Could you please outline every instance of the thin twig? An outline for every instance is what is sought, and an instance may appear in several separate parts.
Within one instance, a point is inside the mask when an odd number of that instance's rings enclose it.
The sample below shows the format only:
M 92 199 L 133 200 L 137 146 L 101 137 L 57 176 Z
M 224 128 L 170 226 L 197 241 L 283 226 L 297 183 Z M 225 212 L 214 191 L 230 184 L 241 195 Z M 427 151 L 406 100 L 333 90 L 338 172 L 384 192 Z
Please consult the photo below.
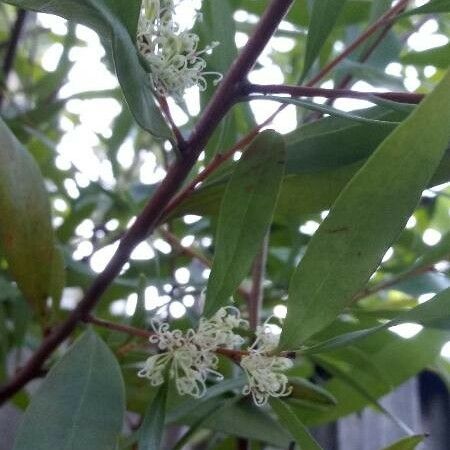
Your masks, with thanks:
M 213 263 L 207 256 L 195 249 L 191 247 L 187 247 L 183 246 L 179 239 L 173 234 L 164 228 L 160 228 L 159 231 L 164 238 L 171 245 L 179 251 L 179 252 L 199 261 L 206 267 L 211 268 Z M 248 302 L 249 297 L 249 293 L 244 287 L 240 286 L 238 289 L 238 293 Z
M 406 280 L 423 274 L 434 270 L 434 262 L 433 264 L 422 267 L 415 268 L 412 270 L 407 271 L 380 283 L 370 287 L 368 287 L 359 293 L 353 298 L 352 303 L 356 303 L 360 300 L 375 294 L 384 290 L 389 289 L 398 284 Z
M 178 237 L 166 229 L 161 227 L 158 231 L 165 240 L 180 253 L 181 253 L 199 261 L 206 267 L 212 267 L 212 261 L 205 255 L 191 246 L 183 246 Z
M 396 17 L 404 11 L 407 7 L 411 0 L 406 0 L 401 4 L 402 8 L 397 11 L 392 18 L 382 29 L 380 33 L 376 37 L 370 46 L 359 56 L 358 61 L 361 63 L 365 63 L 382 42 L 389 32 L 393 26 L 395 22 Z M 353 79 L 353 75 L 349 73 L 342 79 L 336 88 L 339 89 L 343 89 L 347 87 Z M 334 99 L 330 98 L 327 102 L 327 104 L 332 105 Z M 319 113 L 318 117 L 321 117 L 321 114 Z
M 133 336 L 140 338 L 149 339 L 150 337 L 155 335 L 155 333 L 151 331 L 145 330 L 130 326 L 116 323 L 101 319 L 98 318 L 92 315 L 88 315 L 84 320 L 85 323 L 90 323 L 96 326 L 110 330 Z M 215 352 L 231 359 L 234 361 L 239 362 L 242 357 L 248 354 L 248 352 L 231 349 L 222 348 L 218 348 Z
M 270 232 L 268 231 L 264 238 L 259 252 L 254 261 L 252 269 L 252 283 L 249 298 L 249 322 L 251 330 L 255 331 L 260 321 L 261 308 L 263 303 L 264 285 L 266 265 L 267 261 L 269 238 Z
M 329 63 L 315 76 L 308 82 L 307 86 L 313 86 L 319 82 L 357 48 L 364 42 L 381 28 L 395 20 L 396 16 L 404 10 L 410 0 L 400 0 L 399 2 L 384 14 L 370 26 L 367 29 L 367 30 L 356 39 L 337 57 Z
M 186 142 L 180 130 L 177 126 L 174 120 L 170 110 L 169 106 L 165 97 L 160 96 L 158 99 L 161 109 L 169 122 L 169 123 L 174 134 L 179 151 L 182 152 L 186 146 Z M 164 148 L 163 151 L 164 153 Z
M 146 330 L 140 329 L 126 325 L 120 324 L 115 323 L 98 318 L 92 315 L 90 315 L 84 319 L 84 322 L 93 324 L 94 325 L 111 330 L 138 337 L 147 339 L 151 337 L 154 333 Z
M 18 9 L 16 19 L 13 27 L 11 31 L 11 36 L 9 40 L 5 57 L 2 67 L 2 88 L 0 91 L 0 109 L 2 105 L 4 98 L 4 93 L 6 89 L 10 73 L 11 73 L 16 55 L 18 46 L 23 29 L 26 21 L 27 13 L 24 9 Z
M 401 103 L 416 104 L 423 100 L 424 95 L 420 94 L 405 92 L 365 92 L 342 89 L 327 89 L 314 87 L 291 85 L 264 85 L 248 84 L 243 88 L 242 95 L 261 94 L 288 94 L 294 97 L 321 97 L 333 99 L 338 98 L 353 98 L 369 100 L 374 97 Z

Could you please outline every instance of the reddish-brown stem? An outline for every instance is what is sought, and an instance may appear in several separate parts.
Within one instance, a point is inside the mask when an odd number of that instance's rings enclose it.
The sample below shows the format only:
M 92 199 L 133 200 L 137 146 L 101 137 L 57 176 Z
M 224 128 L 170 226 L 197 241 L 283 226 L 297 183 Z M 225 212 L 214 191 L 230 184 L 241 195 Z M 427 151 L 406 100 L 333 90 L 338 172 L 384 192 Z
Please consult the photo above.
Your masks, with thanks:
M 148 339 L 155 334 L 153 332 L 129 326 L 118 324 L 97 318 L 89 314 L 84 320 L 85 323 L 90 323 L 97 326 L 140 338 Z M 223 348 L 216 348 L 215 353 L 225 356 L 239 363 L 242 357 L 248 355 L 248 351 Z M 299 352 L 291 352 L 281 352 L 280 355 L 288 358 L 295 359 Z
M 119 324 L 108 321 L 90 315 L 84 319 L 84 322 L 93 324 L 94 325 L 111 330 L 116 331 L 133 336 L 149 339 L 154 333 L 150 331 L 145 330 L 121 324 Z
M 401 103 L 417 104 L 424 98 L 424 94 L 420 94 L 405 92 L 365 92 L 342 89 L 327 89 L 314 87 L 290 85 L 265 85 L 247 84 L 242 91 L 242 95 L 261 94 L 288 94 L 294 97 L 321 97 L 334 99 L 337 98 L 353 98 L 369 100 L 374 97 Z
M 161 222 L 165 221 L 172 211 L 194 192 L 197 185 L 204 181 L 211 174 L 223 163 L 229 159 L 236 151 L 244 149 L 256 136 L 264 125 L 265 127 L 272 120 L 274 116 L 272 116 L 260 125 L 251 130 L 246 136 L 241 139 L 226 152 L 216 154 L 212 161 L 189 183 L 174 197 L 167 207 L 162 218 Z
M 163 228 L 160 228 L 160 232 L 164 239 L 178 251 L 190 257 L 199 261 L 205 266 L 211 268 L 212 266 L 212 261 L 203 254 L 196 250 L 191 247 L 187 247 L 183 246 L 178 238 L 167 230 Z M 238 293 L 248 302 L 249 296 L 249 292 L 244 288 L 241 285 L 238 289 Z
M 148 339 L 156 333 L 149 331 L 129 326 L 108 321 L 90 315 L 84 319 L 84 322 L 92 324 L 99 327 L 133 336 L 140 338 Z M 248 354 L 248 352 L 231 349 L 219 348 L 215 352 L 227 357 L 237 362 L 239 362 L 242 357 L 243 356 Z
M 122 267 L 128 260 L 132 251 L 156 226 L 170 200 L 176 193 L 190 172 L 203 148 L 217 126 L 236 100 L 237 87 L 247 76 L 294 0 L 272 0 L 247 43 L 230 68 L 198 122 L 191 136 L 182 149 L 182 156 L 169 169 L 166 177 L 159 186 L 149 202 L 133 224 L 123 237 L 115 254 L 105 269 L 94 281 L 83 298 L 66 320 L 49 334 L 21 371 L 10 381 L 0 389 L 0 405 L 17 392 L 30 380 L 56 348 L 70 335 L 80 321 L 85 320 L 115 277 L 119 274 Z
M 400 0 L 399 2 L 384 14 L 370 26 L 367 29 L 367 30 L 356 39 L 339 55 L 329 63 L 316 75 L 306 84 L 309 86 L 313 86 L 320 81 L 357 48 L 360 45 L 381 28 L 393 21 L 398 14 L 406 7 L 410 0 Z
M 260 315 L 263 302 L 264 284 L 268 250 L 269 238 L 270 232 L 267 232 L 262 243 L 261 248 L 253 263 L 252 272 L 252 281 L 248 304 L 249 304 L 249 322 L 251 330 L 255 331 L 260 321 Z
M 359 62 L 362 63 L 366 62 L 381 43 L 391 29 L 395 21 L 395 18 L 406 9 L 410 1 L 411 0 L 407 0 L 402 5 L 402 9 L 398 10 L 390 21 L 383 27 L 381 31 L 376 38 L 372 43 L 359 57 Z M 336 88 L 339 89 L 343 89 L 347 87 L 350 83 L 353 77 L 351 74 L 347 74 L 340 82 Z M 326 104 L 332 105 L 334 98 L 329 98 Z M 317 117 L 321 117 L 322 115 L 320 112 Z
M 419 267 L 414 269 L 400 274 L 385 281 L 383 281 L 378 284 L 369 287 L 357 294 L 353 299 L 352 303 L 356 303 L 360 300 L 375 294 L 384 290 L 389 289 L 405 280 L 415 277 L 434 270 L 433 265 L 427 265 L 429 266 Z
M 212 267 L 212 261 L 200 252 L 191 247 L 187 247 L 183 246 L 179 239 L 173 234 L 169 231 L 161 227 L 159 230 L 159 232 L 164 239 L 173 247 L 180 253 L 188 256 L 201 262 L 204 266 L 208 267 Z
M 2 87 L 0 90 L 0 108 L 3 102 L 4 96 L 4 92 L 6 89 L 10 73 L 13 67 L 14 62 L 20 38 L 22 34 L 25 24 L 27 15 L 26 11 L 22 9 L 18 9 L 16 19 L 11 31 L 11 36 L 9 40 L 5 57 L 2 67 Z
M 181 132 L 175 123 L 170 110 L 169 106 L 165 97 L 159 96 L 158 100 L 160 107 L 167 119 L 170 125 L 175 137 L 177 145 L 181 152 L 185 148 L 186 144 L 185 140 Z

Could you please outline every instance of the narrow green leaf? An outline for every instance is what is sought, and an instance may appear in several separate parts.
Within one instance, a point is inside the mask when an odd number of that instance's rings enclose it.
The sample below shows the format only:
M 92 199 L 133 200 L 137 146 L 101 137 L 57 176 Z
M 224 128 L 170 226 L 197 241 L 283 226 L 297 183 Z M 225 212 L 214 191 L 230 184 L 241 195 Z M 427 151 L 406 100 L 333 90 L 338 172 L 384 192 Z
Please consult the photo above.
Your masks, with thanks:
M 42 176 L 35 161 L 0 119 L 0 243 L 9 265 L 10 270 L 24 296 L 40 315 L 44 316 L 48 297 L 55 296 L 55 301 L 59 302 L 59 291 L 54 289 L 54 274 L 60 280 L 64 270 L 64 266 L 59 256 L 52 227 L 49 201 Z
M 441 324 L 444 324 L 444 329 L 447 328 L 450 321 L 450 287 L 435 296 L 430 300 L 402 313 L 390 322 L 390 326 L 396 325 L 401 323 L 410 322 L 418 323 L 427 326 L 438 328 L 440 328 Z
M 309 166 L 304 173 L 301 167 L 302 154 L 298 159 L 289 154 L 286 169 L 292 173 L 288 173 L 283 180 L 275 212 L 275 219 L 296 219 L 307 214 L 319 213 L 330 208 L 342 190 L 363 164 L 365 158 L 364 153 L 372 153 L 372 146 L 379 137 L 382 142 L 382 135 L 378 135 L 367 134 L 367 149 L 361 142 L 361 147 L 354 145 L 356 154 L 352 156 L 350 152 L 343 152 L 341 162 L 337 151 L 335 155 L 332 148 L 327 151 L 323 146 L 323 151 L 314 158 L 312 151 L 315 145 L 319 148 L 321 139 L 310 142 L 306 139 L 303 155 Z M 172 213 L 171 218 L 178 217 L 185 214 L 210 215 L 217 215 L 219 211 L 219 206 L 225 190 L 226 179 L 223 183 L 200 188 L 197 193 L 191 196 Z M 450 152 L 447 152 L 427 186 L 431 187 L 441 184 L 450 180 Z M 336 146 L 339 151 L 345 141 L 349 142 L 347 138 L 338 139 L 342 137 L 337 134 Z M 346 161 L 355 158 L 360 161 L 345 165 Z M 319 170 L 323 165 L 326 170 Z M 323 144 L 327 141 L 324 135 Z M 336 167 L 326 169 L 327 166 Z
M 209 45 L 213 42 L 218 42 L 218 46 L 215 52 L 207 56 L 208 62 L 208 71 L 216 71 L 223 74 L 228 70 L 237 55 L 237 51 L 234 38 L 235 32 L 235 25 L 233 17 L 233 12 L 228 0 L 210 0 L 202 4 L 202 20 L 197 23 L 198 30 L 204 46 Z
M 328 216 L 312 239 L 304 256 L 292 279 L 289 291 L 288 312 L 281 338 L 281 348 L 295 348 L 330 323 L 363 287 L 380 262 L 384 254 L 403 228 L 418 202 L 422 192 L 436 170 L 443 156 L 450 137 L 450 71 L 435 89 L 415 110 L 407 119 L 392 132 L 346 186 L 337 199 Z
M 414 435 L 416 436 L 411 436 L 404 438 L 389 446 L 384 449 L 385 450 L 414 450 L 416 449 L 418 445 L 422 443 L 426 436 L 424 435 Z
M 160 449 L 164 427 L 166 407 L 167 392 L 168 390 L 166 382 L 158 390 L 158 391 L 145 414 L 144 420 L 139 430 L 138 450 L 158 450 Z
M 422 51 L 411 51 L 402 55 L 401 60 L 402 64 L 410 64 L 420 66 L 425 66 L 432 65 L 442 69 L 448 68 L 450 64 L 450 43 L 439 47 L 435 47 Z
M 416 270 L 420 268 L 425 268 L 430 266 L 450 257 L 450 232 L 447 232 L 441 239 L 439 243 L 434 246 L 430 248 L 423 254 L 422 254 L 414 264 L 411 270 Z
M 288 174 L 293 174 L 313 172 L 317 172 L 339 167 L 363 160 L 370 156 L 378 146 L 396 127 L 397 123 L 405 119 L 409 113 L 388 111 L 383 108 L 376 107 L 358 111 L 359 117 L 385 122 L 391 122 L 391 127 L 381 123 L 362 123 L 339 117 L 328 117 L 302 126 L 285 136 L 287 156 L 286 170 Z
M 308 74 L 314 62 L 317 58 L 322 48 L 336 23 L 343 8 L 345 6 L 346 0 L 315 0 L 313 3 L 308 31 L 305 58 L 302 77 L 301 76 L 302 81 Z
M 212 414 L 216 414 L 221 412 L 219 411 L 225 410 L 234 404 L 241 400 L 242 396 L 236 396 L 227 400 L 222 398 L 217 400 L 216 402 L 210 402 L 207 408 L 202 413 L 201 417 L 197 419 L 196 423 L 191 424 L 188 430 L 179 440 L 173 448 L 173 450 L 181 450 L 185 448 L 191 439 L 204 425 L 211 415 Z
M 270 405 L 279 418 L 281 424 L 288 430 L 295 440 L 301 450 L 322 450 L 322 448 L 315 440 L 290 407 L 283 401 L 276 398 L 270 398 Z
M 208 388 L 204 396 L 200 399 L 196 399 L 190 398 L 185 400 L 181 403 L 177 404 L 175 408 L 170 411 L 167 415 L 167 421 L 170 423 L 179 421 L 186 417 L 200 405 L 224 394 L 229 391 L 242 388 L 245 384 L 247 380 L 245 375 L 240 376 L 229 380 L 225 380 Z
M 216 409 L 215 413 L 210 415 L 208 419 L 204 422 L 203 428 L 244 438 L 266 442 L 278 448 L 287 448 L 289 444 L 289 438 L 286 432 L 272 416 L 262 408 L 257 407 L 251 402 L 244 399 L 238 402 L 232 401 L 236 398 L 230 397 L 230 400 L 225 403 L 224 407 Z M 187 417 L 183 418 L 182 423 L 192 426 L 200 419 L 211 403 L 218 403 L 219 398 L 216 398 L 207 402 L 199 404 Z
M 207 288 L 205 308 L 205 315 L 209 316 L 226 303 L 230 297 L 247 274 L 253 259 L 271 222 L 284 172 L 285 160 L 285 146 L 282 137 L 274 131 L 264 131 L 258 136 L 244 153 L 229 181 L 222 201 L 215 243 L 216 248 L 212 269 Z
M 340 117 L 358 122 L 373 124 L 376 124 L 392 126 L 392 122 L 368 118 L 340 110 L 327 105 L 318 104 L 310 101 L 289 97 L 283 97 L 268 95 L 255 95 L 250 98 L 253 100 L 270 100 L 286 104 L 291 104 L 311 110 L 329 114 L 333 116 Z
M 444 12 L 450 12 L 450 0 L 432 0 L 425 4 L 425 5 L 415 8 L 407 11 L 398 17 L 399 19 L 405 16 L 415 15 L 420 14 L 426 14 Z
M 20 8 L 58 15 L 67 19 L 75 21 L 91 28 L 97 32 L 106 46 L 106 51 L 112 52 L 117 76 L 122 88 L 126 100 L 138 124 L 143 128 L 158 137 L 171 138 L 171 132 L 156 105 L 151 91 L 149 78 L 141 64 L 134 40 L 130 33 L 134 31 L 136 18 L 136 1 L 112 0 L 60 0 L 56 1 L 38 0 L 6 0 L 6 2 Z M 127 10 L 127 14 L 119 16 L 115 14 Z
M 114 356 L 106 345 L 97 336 L 93 331 L 88 330 L 50 371 L 39 390 L 34 396 L 26 412 L 13 450 L 38 450 L 61 449 L 80 450 L 110 450 L 115 447 L 121 430 L 125 407 L 124 388 L 119 366 Z
M 404 89 L 402 78 L 392 75 L 386 74 L 384 70 L 385 64 L 381 67 L 376 67 L 367 63 L 362 63 L 350 60 L 345 60 L 336 70 L 336 79 L 341 80 L 348 74 L 357 79 L 362 81 L 366 81 L 374 87 L 397 91 L 403 91 Z
M 209 0 L 202 3 L 202 20 L 198 21 L 196 26 L 200 39 L 201 47 L 205 47 L 213 42 L 219 43 L 218 47 L 211 54 L 206 56 L 208 69 L 209 72 L 215 72 L 225 75 L 232 64 L 237 54 L 235 39 L 235 22 L 233 18 L 233 14 L 234 10 L 231 8 L 228 0 Z M 206 159 L 213 157 L 216 153 L 232 146 L 237 139 L 236 109 L 228 113 L 211 136 L 206 147 Z M 212 82 L 209 82 L 205 91 L 202 92 L 200 98 L 202 108 L 204 108 L 213 95 L 215 88 Z M 210 79 L 214 79 L 213 75 Z
M 378 326 L 347 333 L 340 335 L 308 348 L 304 350 L 305 354 L 321 353 L 349 345 L 368 337 L 379 331 L 404 323 L 417 323 L 430 328 L 437 328 L 448 329 L 450 322 L 450 287 L 438 294 L 430 300 L 400 314 L 392 320 Z
M 311 382 L 304 378 L 296 377 L 289 377 L 289 383 L 292 389 L 292 392 L 288 399 L 300 399 L 324 405 L 335 405 L 337 402 L 333 395 L 323 388 Z

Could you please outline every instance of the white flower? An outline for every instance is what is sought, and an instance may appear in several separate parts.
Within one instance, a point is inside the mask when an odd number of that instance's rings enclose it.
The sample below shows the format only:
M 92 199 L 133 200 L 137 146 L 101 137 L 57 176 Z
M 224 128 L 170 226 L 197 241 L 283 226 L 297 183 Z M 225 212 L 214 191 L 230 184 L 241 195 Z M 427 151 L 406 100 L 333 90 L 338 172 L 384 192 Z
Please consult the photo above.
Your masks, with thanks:
M 288 386 L 288 378 L 282 372 L 292 367 L 293 363 L 290 359 L 284 357 L 274 356 L 269 356 L 256 351 L 251 351 L 248 355 L 243 356 L 240 363 L 248 379 L 248 384 L 244 386 L 243 393 L 245 395 L 251 394 L 256 405 L 261 406 L 267 403 L 270 396 L 277 397 L 287 396 L 291 394 L 292 388 Z
M 173 20 L 175 6 L 173 0 L 146 0 L 144 4 L 144 13 L 140 19 L 137 38 L 138 49 L 147 62 L 150 70 L 150 78 L 154 89 L 162 96 L 172 95 L 176 100 L 180 100 L 186 89 L 193 86 L 199 86 L 200 90 L 205 90 L 207 85 L 205 75 L 213 75 L 217 77 L 216 82 L 221 81 L 221 74 L 210 72 L 205 72 L 206 62 L 200 55 L 213 49 L 219 43 L 215 42 L 202 50 L 198 50 L 199 37 L 194 33 L 180 29 L 179 25 Z
M 233 348 L 240 346 L 244 343 L 244 339 L 240 336 L 234 333 L 235 328 L 248 328 L 248 321 L 242 319 L 239 310 L 231 306 L 227 306 L 219 309 L 214 316 L 210 319 L 201 318 L 199 324 L 198 330 L 194 339 L 198 345 L 204 348 L 208 348 L 215 350 L 220 347 Z
M 264 323 L 262 326 L 258 326 L 255 333 L 256 337 L 255 341 L 251 347 L 251 351 L 257 349 L 261 353 L 269 353 L 274 351 L 278 347 L 280 336 L 272 331 L 268 322 L 271 320 L 273 316 L 270 316 Z
M 251 394 L 256 405 L 261 406 L 265 405 L 271 396 L 276 397 L 288 396 L 292 393 L 292 388 L 288 386 L 288 378 L 282 372 L 292 367 L 293 363 L 289 358 L 269 354 L 277 349 L 279 341 L 279 335 L 273 333 L 268 323 L 273 317 L 269 317 L 263 325 L 257 327 L 256 333 L 256 338 L 253 344 L 249 349 L 249 354 L 242 357 L 240 364 L 244 371 L 248 379 L 248 383 L 243 389 L 243 395 Z
M 210 374 L 220 379 L 224 379 L 222 375 L 216 371 L 219 361 L 217 356 L 214 352 L 220 347 L 225 346 L 229 348 L 242 343 L 243 339 L 232 332 L 233 328 L 246 325 L 246 321 L 241 319 L 239 311 L 234 308 L 222 308 L 209 320 L 201 318 L 197 332 L 190 328 L 184 333 L 180 330 L 169 330 L 169 324 L 152 322 L 152 326 L 155 332 L 150 338 L 150 342 L 157 345 L 163 353 L 149 357 L 142 368 L 138 373 L 139 376 L 148 378 L 153 386 L 158 386 L 164 382 L 164 376 L 167 370 L 170 378 L 174 379 L 180 396 L 187 394 L 197 398 L 203 396 L 206 390 L 206 380 Z

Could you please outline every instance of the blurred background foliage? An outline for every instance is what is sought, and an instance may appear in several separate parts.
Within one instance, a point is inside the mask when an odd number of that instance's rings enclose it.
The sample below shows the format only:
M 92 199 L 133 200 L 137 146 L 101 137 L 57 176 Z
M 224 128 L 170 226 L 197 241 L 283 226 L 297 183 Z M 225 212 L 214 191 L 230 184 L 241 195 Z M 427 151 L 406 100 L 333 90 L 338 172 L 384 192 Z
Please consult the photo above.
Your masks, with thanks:
M 0 59 L 3 63 L 1 109 L 3 119 L 36 160 L 45 179 L 51 201 L 54 228 L 64 256 L 67 282 L 58 308 L 53 308 L 53 324 L 67 315 L 112 254 L 123 231 L 131 224 L 176 156 L 169 142 L 156 139 L 139 127 L 127 107 L 114 74 L 113 64 L 97 35 L 86 27 L 52 16 L 21 11 L 0 2 Z M 288 282 L 309 241 L 342 188 L 393 127 L 329 116 L 317 121 L 318 114 L 289 105 L 275 120 L 272 127 L 285 135 L 288 154 L 287 170 L 270 235 L 264 296 L 263 319 L 272 314 L 284 318 Z M 151 237 L 137 247 L 127 265 L 103 297 L 96 313 L 100 318 L 147 328 L 153 316 L 167 317 L 181 328 L 195 324 L 201 310 L 201 296 L 209 274 L 208 261 L 212 259 L 218 208 L 232 160 L 203 185 L 199 191 L 181 204 Z M 321 355 L 300 358 L 291 375 L 306 378 L 326 390 L 326 394 L 308 385 L 291 405 L 307 425 L 322 424 L 364 407 L 427 367 L 438 373 L 450 384 L 450 335 L 448 328 L 426 329 L 418 325 L 402 325 L 393 330 L 386 330 L 350 346 Z M 450 285 L 450 187 L 450 156 L 448 152 L 409 223 L 372 278 L 364 299 L 350 308 L 317 337 L 318 341 L 346 332 L 372 327 L 429 298 Z M 428 93 L 450 65 L 450 14 L 431 11 L 399 18 L 372 51 L 373 39 L 361 46 L 322 83 L 323 87 L 345 86 L 357 90 L 387 90 Z M 246 402 L 223 403 L 230 395 L 223 393 L 200 403 L 194 412 L 184 417 L 178 403 L 191 400 L 170 398 L 176 407 L 168 416 L 169 422 L 194 423 L 214 432 L 210 448 L 229 448 L 222 442 L 223 432 L 287 446 L 287 436 L 270 416 Z M 196 25 L 203 45 L 218 40 L 221 46 L 208 59 L 208 70 L 225 73 L 268 2 L 260 0 L 203 0 L 203 20 Z M 6 260 L 0 258 L 0 380 L 12 374 L 41 340 L 41 325 L 9 276 Z M 297 83 L 303 71 L 311 2 L 298 0 L 250 75 L 252 83 Z M 314 75 L 389 7 L 390 1 L 347 0 L 308 75 Z M 142 415 L 153 393 L 146 382 L 136 377 L 136 369 L 148 352 L 137 340 L 105 330 L 98 330 L 119 358 L 126 384 L 128 410 Z M 195 169 L 199 170 L 217 153 L 226 150 L 256 123 L 264 120 L 277 105 L 266 101 L 255 101 L 234 107 L 210 141 Z M 203 92 L 191 88 L 180 106 L 169 101 L 176 122 L 184 134 L 188 134 L 214 89 Z M 345 111 L 358 110 L 359 116 L 402 120 L 407 114 L 363 101 L 339 99 L 333 105 Z M 192 19 L 193 7 L 186 0 L 178 12 L 187 24 Z M 18 48 L 11 49 L 11 32 L 21 19 Z M 26 393 L 14 400 L 22 408 L 29 402 Z M 232 372 L 229 361 L 222 362 L 225 371 Z M 211 418 L 207 412 L 221 405 Z M 242 297 L 236 300 L 245 309 Z M 12 49 L 14 58 L 7 62 Z

